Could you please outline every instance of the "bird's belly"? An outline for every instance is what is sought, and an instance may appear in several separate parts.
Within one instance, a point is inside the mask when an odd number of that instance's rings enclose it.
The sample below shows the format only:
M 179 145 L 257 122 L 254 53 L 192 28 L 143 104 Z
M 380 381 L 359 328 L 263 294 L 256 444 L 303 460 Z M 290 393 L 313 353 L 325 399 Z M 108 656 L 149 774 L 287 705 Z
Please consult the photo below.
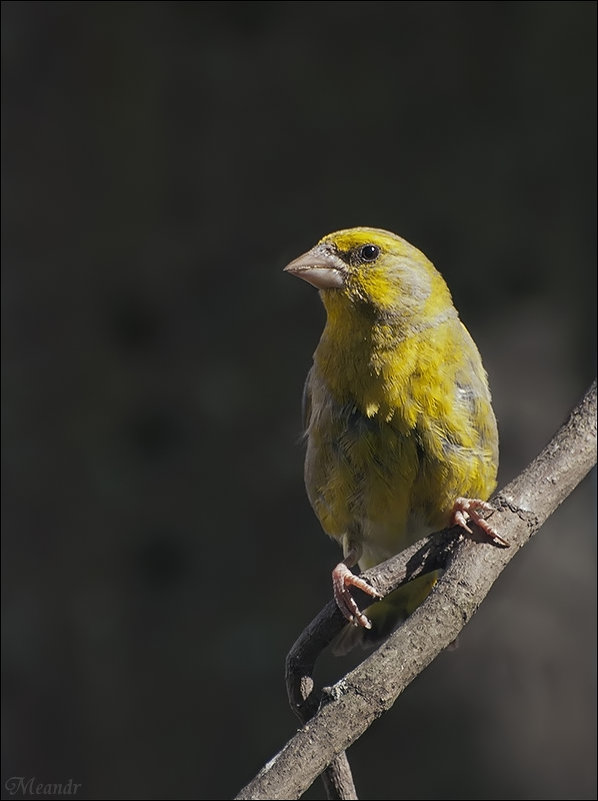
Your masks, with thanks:
M 425 508 L 417 502 L 419 484 L 423 478 L 421 453 L 415 436 L 402 434 L 388 424 L 354 413 L 347 416 L 333 416 L 321 426 L 310 425 L 305 470 L 306 486 L 310 501 L 325 531 L 336 539 L 358 541 L 363 550 L 360 566 L 366 568 L 387 559 L 444 522 L 446 514 L 440 516 L 438 508 Z
M 454 502 L 458 496 L 488 498 L 495 484 L 496 466 L 492 451 L 458 445 L 443 435 L 441 425 L 436 429 L 432 438 L 428 432 L 415 428 L 408 431 L 392 422 L 366 417 L 352 407 L 343 407 L 329 402 L 321 405 L 319 415 L 313 415 L 309 425 L 305 472 L 306 487 L 310 501 L 325 531 L 342 542 L 345 548 L 350 540 L 362 546 L 361 568 L 366 568 L 383 561 L 429 533 L 449 525 Z

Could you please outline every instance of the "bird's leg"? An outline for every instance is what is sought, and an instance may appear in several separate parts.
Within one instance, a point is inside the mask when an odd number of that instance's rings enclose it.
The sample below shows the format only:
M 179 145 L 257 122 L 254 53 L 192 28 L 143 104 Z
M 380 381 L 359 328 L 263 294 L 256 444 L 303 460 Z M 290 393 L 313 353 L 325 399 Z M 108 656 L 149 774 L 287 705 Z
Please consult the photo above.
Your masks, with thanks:
M 472 533 L 471 529 L 468 524 L 469 519 L 484 532 L 494 543 L 505 547 L 509 547 L 510 543 L 501 537 L 482 516 L 482 512 L 486 512 L 493 511 L 493 507 L 486 502 L 479 499 L 471 499 L 460 497 L 455 500 L 452 512 L 451 523 L 459 526 L 468 532 Z
M 338 607 L 345 618 L 354 625 L 363 627 L 370 630 L 372 625 L 368 618 L 362 613 L 352 596 L 349 587 L 354 586 L 371 596 L 378 599 L 383 597 L 377 590 L 350 570 L 358 561 L 362 549 L 352 544 L 345 558 L 332 570 L 332 577 L 334 598 Z

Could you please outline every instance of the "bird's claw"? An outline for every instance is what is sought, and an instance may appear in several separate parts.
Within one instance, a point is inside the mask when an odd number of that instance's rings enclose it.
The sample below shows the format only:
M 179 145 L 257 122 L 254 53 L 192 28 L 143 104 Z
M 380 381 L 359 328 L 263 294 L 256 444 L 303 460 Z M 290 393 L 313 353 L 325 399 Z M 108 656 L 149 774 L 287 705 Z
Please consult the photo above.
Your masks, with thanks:
M 341 561 L 332 572 L 334 598 L 338 607 L 345 618 L 354 625 L 369 629 L 373 628 L 371 622 L 361 611 L 352 596 L 349 587 L 354 586 L 371 596 L 378 599 L 383 597 L 377 590 L 360 577 L 352 573 L 345 563 Z
M 498 545 L 505 547 L 509 547 L 510 543 L 499 535 L 482 515 L 483 512 L 487 512 L 494 511 L 494 508 L 488 503 L 479 499 L 472 499 L 460 497 L 456 499 L 453 507 L 452 520 L 452 525 L 457 525 L 471 534 L 472 531 L 467 522 L 471 521 L 487 535 L 491 541 Z

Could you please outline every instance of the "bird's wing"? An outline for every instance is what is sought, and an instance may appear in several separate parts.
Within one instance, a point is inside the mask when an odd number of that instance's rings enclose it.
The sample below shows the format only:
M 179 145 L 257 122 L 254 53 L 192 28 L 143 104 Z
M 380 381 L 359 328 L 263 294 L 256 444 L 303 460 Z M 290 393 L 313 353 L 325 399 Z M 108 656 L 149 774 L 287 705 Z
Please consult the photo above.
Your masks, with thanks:
M 313 368 L 313 366 L 308 373 L 303 390 L 301 409 L 303 430 L 306 435 L 309 425 L 311 416 L 312 404 L 312 398 L 311 383 Z

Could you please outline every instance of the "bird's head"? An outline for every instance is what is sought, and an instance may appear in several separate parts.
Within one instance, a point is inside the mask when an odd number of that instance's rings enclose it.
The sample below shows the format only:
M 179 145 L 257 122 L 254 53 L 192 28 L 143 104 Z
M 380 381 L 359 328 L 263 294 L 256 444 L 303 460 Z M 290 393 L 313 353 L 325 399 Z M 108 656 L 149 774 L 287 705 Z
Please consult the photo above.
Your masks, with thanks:
M 397 235 L 378 228 L 359 227 L 335 232 L 324 237 L 311 250 L 294 260 L 283 269 L 307 281 L 319 289 L 328 314 L 360 314 L 376 319 L 400 318 L 405 322 L 410 319 L 433 316 L 452 306 L 450 293 L 442 277 L 422 252 Z

